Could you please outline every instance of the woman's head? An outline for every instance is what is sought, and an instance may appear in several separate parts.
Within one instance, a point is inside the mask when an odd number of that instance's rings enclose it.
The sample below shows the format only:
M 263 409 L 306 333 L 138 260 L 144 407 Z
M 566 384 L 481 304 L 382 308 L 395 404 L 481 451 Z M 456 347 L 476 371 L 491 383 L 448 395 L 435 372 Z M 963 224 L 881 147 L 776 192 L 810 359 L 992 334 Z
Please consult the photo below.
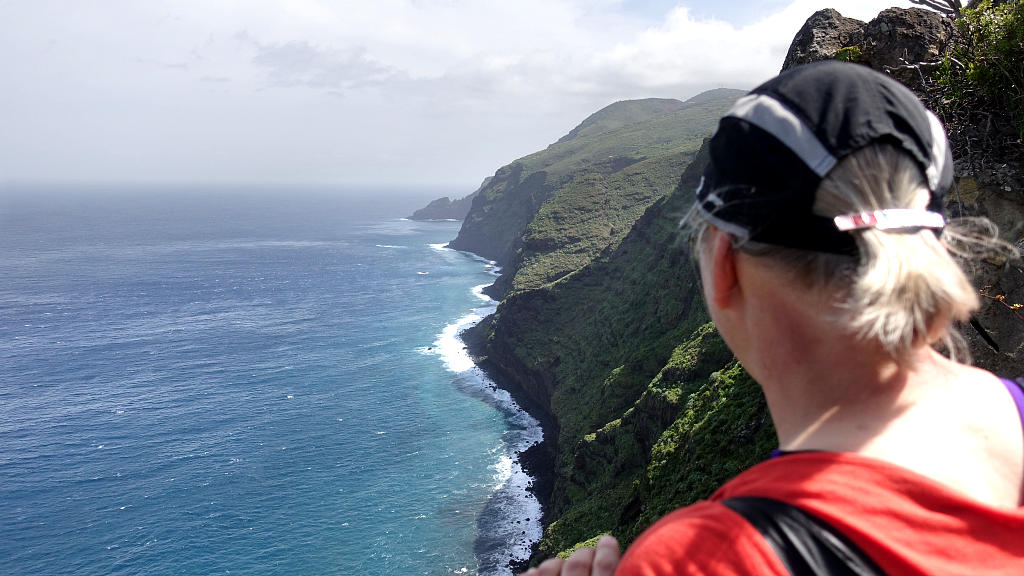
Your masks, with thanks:
M 737 249 L 775 262 L 809 290 L 825 290 L 835 295 L 835 321 L 848 332 L 879 343 L 895 359 L 908 359 L 913 348 L 940 340 L 950 346 L 951 322 L 968 318 L 978 304 L 977 293 L 938 238 L 945 224 L 940 212 L 952 180 L 952 164 L 942 126 L 905 87 L 885 76 L 859 65 L 828 62 L 796 68 L 759 87 L 739 101 L 722 121 L 710 144 L 711 157 L 691 220 L 707 222 L 734 236 Z

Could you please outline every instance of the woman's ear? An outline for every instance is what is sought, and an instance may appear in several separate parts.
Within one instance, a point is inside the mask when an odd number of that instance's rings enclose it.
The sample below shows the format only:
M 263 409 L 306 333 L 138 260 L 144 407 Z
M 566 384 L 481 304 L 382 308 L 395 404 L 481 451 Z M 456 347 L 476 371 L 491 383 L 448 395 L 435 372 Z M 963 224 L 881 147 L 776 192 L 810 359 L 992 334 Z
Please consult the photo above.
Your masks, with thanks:
M 739 288 L 736 264 L 736 252 L 732 243 L 732 236 L 716 228 L 714 229 L 710 254 L 710 269 L 712 285 L 711 298 L 718 309 L 727 309 L 734 305 Z

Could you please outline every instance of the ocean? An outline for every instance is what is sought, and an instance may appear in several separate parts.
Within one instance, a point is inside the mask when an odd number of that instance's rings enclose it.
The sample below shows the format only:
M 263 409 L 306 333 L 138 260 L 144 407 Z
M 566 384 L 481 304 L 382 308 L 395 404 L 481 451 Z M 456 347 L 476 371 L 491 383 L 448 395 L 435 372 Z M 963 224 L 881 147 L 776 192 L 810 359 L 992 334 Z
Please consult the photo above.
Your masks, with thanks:
M 421 193 L 341 192 L 325 190 L 123 188 L 0 189 L 0 573 L 12 575 L 259 574 L 400 575 L 509 574 L 508 562 L 525 557 L 540 534 L 540 506 L 527 490 L 530 480 L 519 467 L 516 453 L 541 440 L 540 426 L 474 366 L 456 334 L 495 309 L 481 289 L 495 280 L 495 264 L 443 246 L 457 234 L 460 222 L 414 222 L 402 218 L 432 198 Z

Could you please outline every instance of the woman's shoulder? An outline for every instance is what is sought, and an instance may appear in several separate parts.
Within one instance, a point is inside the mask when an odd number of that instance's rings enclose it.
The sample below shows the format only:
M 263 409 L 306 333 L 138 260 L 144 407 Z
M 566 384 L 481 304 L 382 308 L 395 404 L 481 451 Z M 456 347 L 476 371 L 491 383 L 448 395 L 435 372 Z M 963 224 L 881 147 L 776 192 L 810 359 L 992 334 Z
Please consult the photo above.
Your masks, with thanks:
M 621 576 L 664 576 L 683 574 L 745 575 L 749 574 L 782 575 L 787 573 L 768 544 L 756 529 L 735 512 L 718 502 L 703 501 L 693 505 L 679 509 L 662 518 L 641 535 L 627 550 L 616 573 Z

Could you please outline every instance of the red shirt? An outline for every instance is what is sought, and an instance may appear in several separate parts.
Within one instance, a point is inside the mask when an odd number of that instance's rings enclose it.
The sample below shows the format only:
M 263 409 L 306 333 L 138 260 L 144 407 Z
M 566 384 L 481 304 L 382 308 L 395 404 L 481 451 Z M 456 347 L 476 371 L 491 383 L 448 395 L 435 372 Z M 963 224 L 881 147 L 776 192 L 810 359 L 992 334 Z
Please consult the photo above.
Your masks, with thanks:
M 718 502 L 723 499 L 742 496 L 769 497 L 793 504 L 831 525 L 864 551 L 889 576 L 928 576 L 1024 575 L 1024 508 L 1004 509 L 989 507 L 920 474 L 883 461 L 848 453 L 812 452 L 791 454 L 758 464 L 722 486 L 709 500 L 675 511 L 655 523 L 627 550 L 617 570 L 616 576 L 660 576 L 690 574 L 785 576 L 787 572 L 761 534 L 737 514 Z

